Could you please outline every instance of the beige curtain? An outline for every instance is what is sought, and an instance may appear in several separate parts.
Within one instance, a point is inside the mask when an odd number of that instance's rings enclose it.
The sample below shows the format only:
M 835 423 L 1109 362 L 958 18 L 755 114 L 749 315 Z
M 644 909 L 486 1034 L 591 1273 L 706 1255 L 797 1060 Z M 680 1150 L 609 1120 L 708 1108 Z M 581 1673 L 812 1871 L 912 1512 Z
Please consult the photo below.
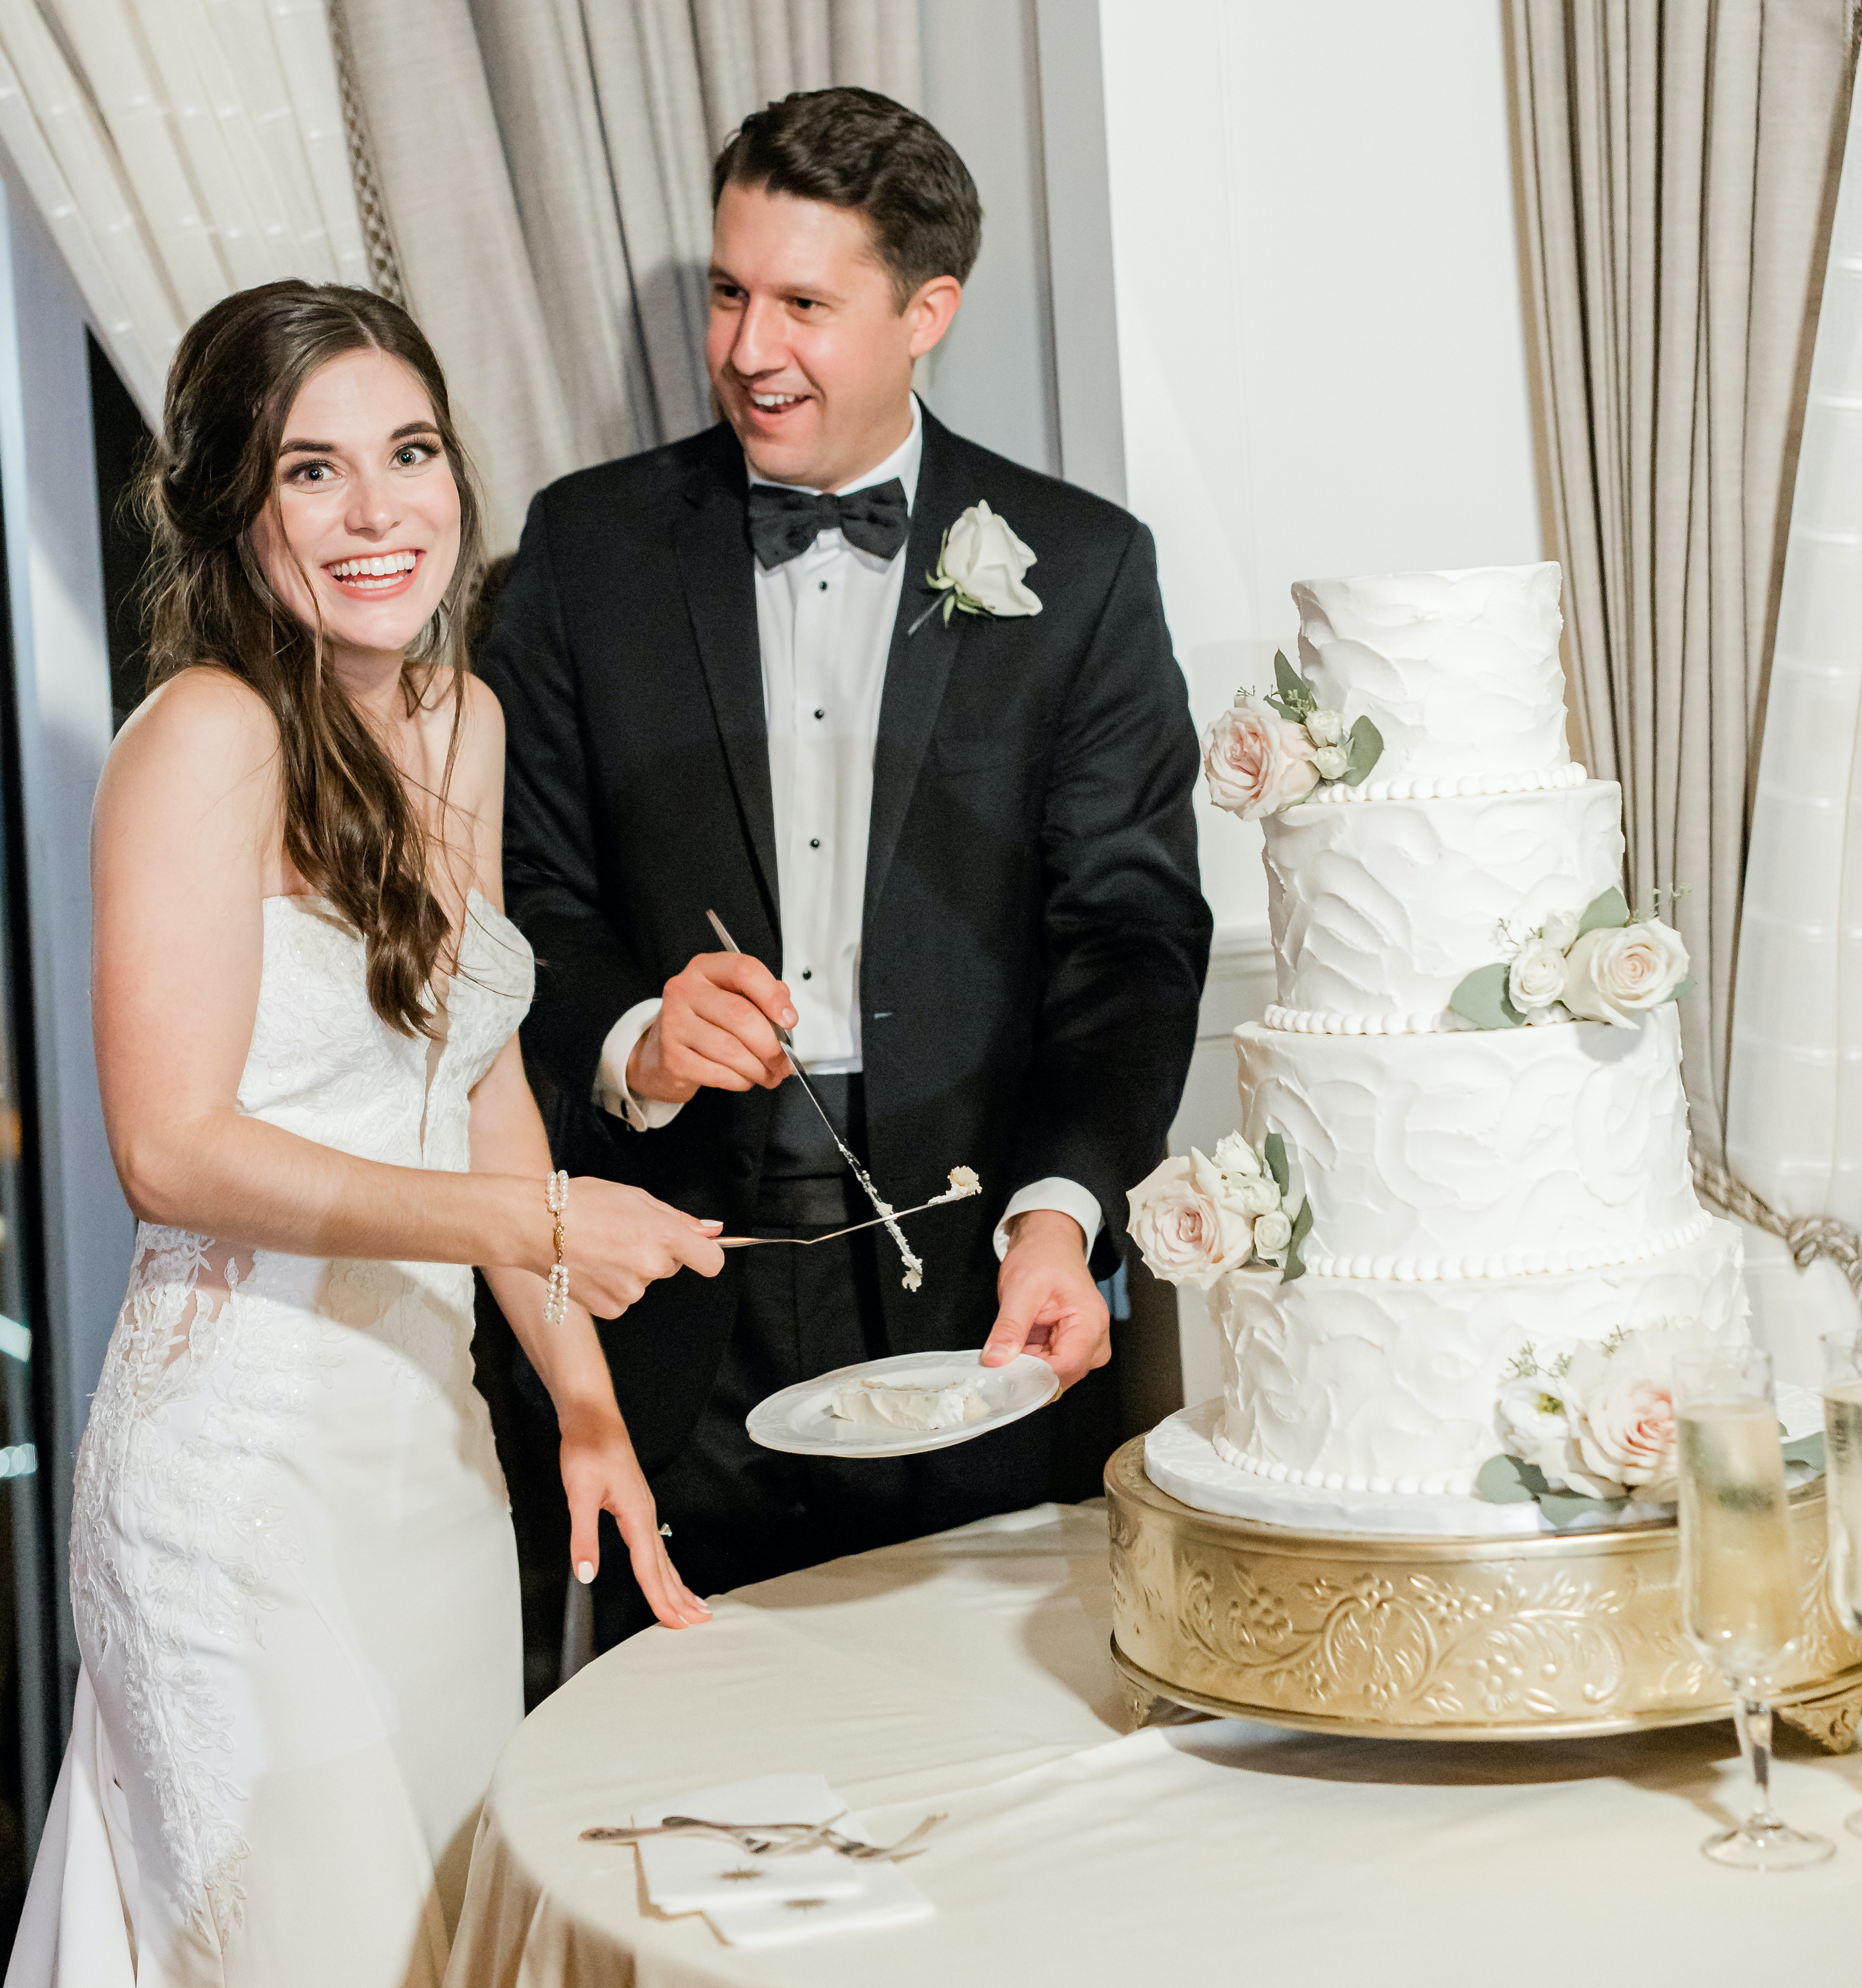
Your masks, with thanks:
M 354 193 L 336 68 L 323 0 L 0 0 L 0 137 L 70 268 L 102 340 L 151 426 L 158 424 L 168 362 L 187 323 L 230 291 L 285 276 L 366 282 L 368 260 Z
M 1850 68 L 1847 0 L 1508 0 L 1513 96 L 1520 138 L 1523 231 L 1547 438 L 1552 529 L 1566 576 L 1565 609 L 1576 712 L 1591 771 L 1623 783 L 1631 898 L 1685 886 L 1671 913 L 1694 962 L 1698 989 L 1681 1009 L 1696 1144 L 1715 1161 L 1722 1158 L 1733 978 L 1750 807 L 1796 445 L 1847 106 Z
M 744 114 L 793 90 L 861 83 L 915 106 L 919 98 L 916 0 L 344 0 L 339 25 L 366 123 L 367 150 L 406 299 L 435 343 L 485 472 L 495 547 L 512 546 L 534 490 L 568 470 L 690 434 L 711 419 L 702 360 L 711 157 Z

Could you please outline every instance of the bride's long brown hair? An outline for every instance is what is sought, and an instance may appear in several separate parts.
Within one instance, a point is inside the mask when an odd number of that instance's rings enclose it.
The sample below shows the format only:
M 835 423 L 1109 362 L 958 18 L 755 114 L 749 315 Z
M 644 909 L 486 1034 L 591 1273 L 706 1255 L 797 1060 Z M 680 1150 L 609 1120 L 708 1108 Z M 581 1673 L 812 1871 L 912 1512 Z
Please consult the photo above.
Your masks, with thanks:
M 405 362 L 424 386 L 459 494 L 460 523 L 458 565 L 436 613 L 407 652 L 401 688 L 410 715 L 449 680 L 453 716 L 437 817 L 443 823 L 465 707 L 465 614 L 482 564 L 481 509 L 469 464 L 452 422 L 443 375 L 428 341 L 405 310 L 370 292 L 288 279 L 239 292 L 211 308 L 185 333 L 169 370 L 162 432 L 138 480 L 138 503 L 154 543 L 144 583 L 151 688 L 190 666 L 221 668 L 260 695 L 277 723 L 283 780 L 284 851 L 306 883 L 328 899 L 364 936 L 370 1002 L 391 1027 L 416 1036 L 430 1029 L 430 986 L 450 921 L 430 879 L 435 838 L 423 825 L 391 759 L 327 665 L 323 630 L 300 620 L 269 584 L 252 542 L 253 528 L 273 499 L 283 427 L 300 389 L 320 367 L 350 350 L 377 350 Z

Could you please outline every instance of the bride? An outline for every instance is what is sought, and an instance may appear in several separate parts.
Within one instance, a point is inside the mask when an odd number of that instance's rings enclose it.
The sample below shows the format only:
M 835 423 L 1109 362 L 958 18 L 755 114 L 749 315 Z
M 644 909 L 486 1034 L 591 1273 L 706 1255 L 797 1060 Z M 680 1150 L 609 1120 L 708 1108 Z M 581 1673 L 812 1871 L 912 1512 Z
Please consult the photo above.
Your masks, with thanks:
M 529 948 L 499 910 L 503 727 L 496 700 L 465 671 L 458 631 L 479 555 L 479 509 L 432 349 L 405 313 L 369 292 L 286 281 L 227 298 L 191 327 L 171 368 L 163 438 L 145 478 L 157 548 L 150 584 L 153 692 L 119 737 L 100 788 L 94 825 L 94 1023 L 103 1104 L 119 1177 L 140 1222 L 131 1278 L 79 1455 L 70 1555 L 83 1666 L 71 1740 L 6 1981 L 9 1987 L 405 1988 L 442 1977 L 481 1794 L 522 1706 L 517 1568 L 505 1492 L 469 1357 L 476 1264 L 556 1403 L 577 1572 L 592 1577 L 601 1510 L 612 1512 L 659 1621 L 676 1628 L 706 1616 L 669 1563 L 590 1319 L 621 1313 L 654 1278 L 721 1268 L 716 1229 L 621 1185 L 578 1178 L 562 1199 L 514 1036 L 533 986 Z M 559 1263 L 572 1301 L 551 1300 Z

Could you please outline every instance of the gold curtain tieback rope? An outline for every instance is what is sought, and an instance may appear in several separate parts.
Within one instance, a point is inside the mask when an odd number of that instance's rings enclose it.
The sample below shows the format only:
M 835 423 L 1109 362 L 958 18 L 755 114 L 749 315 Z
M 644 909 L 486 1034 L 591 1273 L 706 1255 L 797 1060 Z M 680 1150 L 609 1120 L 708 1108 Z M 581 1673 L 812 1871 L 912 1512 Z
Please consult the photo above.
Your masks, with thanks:
M 1722 1212 L 1752 1224 L 1782 1239 L 1799 1271 L 1821 1256 L 1836 1263 L 1858 1297 L 1862 1297 L 1862 1239 L 1854 1228 L 1831 1215 L 1789 1218 L 1779 1215 L 1753 1190 L 1723 1166 L 1697 1151 L 1692 1155 L 1693 1178 L 1698 1192 Z

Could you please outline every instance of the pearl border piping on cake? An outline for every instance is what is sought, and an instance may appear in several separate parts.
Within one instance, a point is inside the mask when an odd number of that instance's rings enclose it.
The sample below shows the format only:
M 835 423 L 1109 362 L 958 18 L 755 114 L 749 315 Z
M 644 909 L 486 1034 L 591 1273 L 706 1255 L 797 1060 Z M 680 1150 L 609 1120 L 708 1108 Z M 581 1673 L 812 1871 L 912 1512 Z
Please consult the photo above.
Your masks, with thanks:
M 1473 1493 L 1474 1477 L 1466 1472 L 1448 1472 L 1420 1476 L 1373 1476 L 1305 1469 L 1254 1459 L 1234 1445 L 1219 1426 L 1213 1433 L 1213 1445 L 1220 1458 L 1234 1466 L 1271 1482 L 1322 1489 L 1385 1495 L 1466 1496 Z
M 1339 805 L 1380 800 L 1435 800 L 1559 790 L 1583 785 L 1589 776 L 1583 766 L 1573 762 L 1563 766 L 1538 773 L 1402 778 L 1383 781 L 1371 780 L 1354 786 L 1342 781 L 1322 783 L 1297 805 Z
M 1309 1256 L 1304 1259 L 1307 1273 L 1319 1277 L 1386 1281 L 1433 1282 L 1567 1273 L 1644 1261 L 1690 1244 L 1707 1234 L 1713 1219 L 1703 1210 L 1689 1221 L 1628 1246 L 1584 1251 L 1508 1253 L 1488 1256 L 1407 1258 L 1363 1256 L 1349 1257 Z
M 1475 1028 L 1475 1024 L 1449 1010 L 1405 1013 L 1367 1014 L 1299 1009 L 1275 1003 L 1268 1005 L 1263 1016 L 1264 1026 L 1277 1032 L 1360 1036 L 1396 1036 L 1460 1032 Z

